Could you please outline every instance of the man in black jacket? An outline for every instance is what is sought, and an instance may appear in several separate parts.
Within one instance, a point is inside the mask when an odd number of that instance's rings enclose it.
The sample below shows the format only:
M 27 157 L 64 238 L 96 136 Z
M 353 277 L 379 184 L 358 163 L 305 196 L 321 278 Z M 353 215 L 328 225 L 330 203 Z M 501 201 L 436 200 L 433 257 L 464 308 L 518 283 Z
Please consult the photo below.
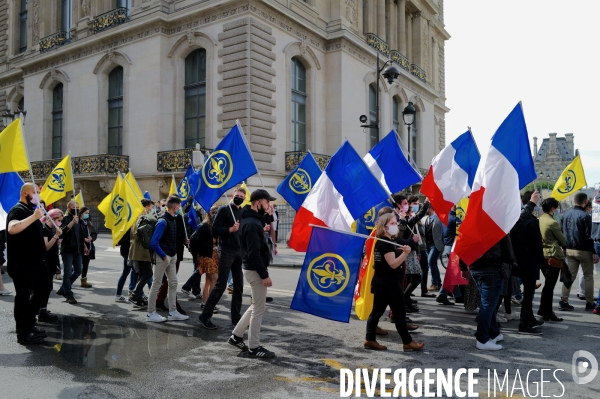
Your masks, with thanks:
M 245 207 L 242 212 L 241 234 L 240 240 L 243 257 L 242 267 L 246 280 L 250 284 L 252 293 L 252 303 L 237 324 L 228 342 L 239 349 L 246 350 L 246 346 L 243 342 L 243 334 L 249 327 L 248 338 L 249 348 L 247 349 L 249 357 L 270 358 L 275 356 L 273 352 L 268 350 L 260 345 L 260 331 L 263 317 L 266 307 L 266 300 L 267 288 L 273 286 L 267 269 L 269 262 L 269 249 L 264 232 L 264 217 L 270 206 L 270 201 L 277 199 L 270 196 L 266 190 L 257 189 L 250 196 L 251 208 Z
M 67 214 L 63 219 L 63 225 L 68 225 L 63 230 L 63 239 L 60 252 L 63 262 L 63 282 L 61 287 L 56 293 L 65 297 L 70 304 L 77 304 L 72 291 L 72 285 L 80 275 L 82 271 L 82 261 L 84 238 L 79 223 L 79 219 L 76 208 L 78 204 L 74 201 L 69 201 L 67 205 Z
M 212 236 L 218 238 L 219 260 L 219 272 L 217 281 L 208 298 L 202 313 L 198 318 L 199 323 L 206 329 L 214 329 L 218 328 L 210 321 L 215 308 L 227 286 L 227 281 L 231 270 L 233 281 L 233 292 L 231 304 L 231 316 L 232 324 L 237 324 L 241 317 L 241 309 L 243 288 L 242 257 L 240 251 L 239 224 L 241 212 L 240 206 L 244 202 L 246 195 L 245 189 L 241 187 L 235 187 L 233 193 L 233 204 L 222 205 L 218 210 L 212 225 Z

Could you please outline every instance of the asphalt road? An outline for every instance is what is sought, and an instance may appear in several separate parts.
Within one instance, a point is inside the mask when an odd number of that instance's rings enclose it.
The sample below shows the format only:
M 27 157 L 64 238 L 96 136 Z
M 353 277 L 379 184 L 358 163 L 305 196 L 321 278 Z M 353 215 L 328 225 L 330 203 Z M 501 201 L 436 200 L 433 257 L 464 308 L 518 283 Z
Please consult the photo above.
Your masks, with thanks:
M 221 311 L 212 318 L 220 328 L 214 332 L 201 329 L 196 319 L 200 309 L 200 301 L 178 296 L 183 307 L 189 312 L 190 320 L 183 322 L 145 323 L 145 311 L 137 311 L 127 304 L 114 302 L 116 282 L 121 272 L 122 260 L 117 249 L 108 248 L 109 240 L 102 236 L 97 242 L 97 259 L 91 263 L 88 279 L 94 288 L 82 289 L 77 281 L 73 288 L 78 305 L 69 305 L 53 291 L 49 308 L 61 316 L 57 324 L 40 324 L 49 334 L 45 345 L 24 347 L 16 342 L 12 310 L 14 296 L 0 296 L 0 397 L 5 398 L 283 398 L 291 397 L 326 398 L 340 397 L 340 368 L 392 369 L 440 368 L 444 369 L 479 368 L 476 392 L 487 398 L 488 370 L 496 371 L 502 380 L 508 369 L 509 394 L 516 382 L 515 397 L 540 397 L 540 368 L 552 369 L 544 375 L 544 396 L 571 398 L 600 398 L 600 375 L 586 385 L 575 384 L 571 372 L 573 354 L 578 350 L 586 350 L 600 359 L 600 317 L 583 310 L 584 302 L 576 299 L 573 292 L 571 302 L 576 308 L 574 312 L 561 312 L 564 322 L 543 325 L 543 337 L 517 335 L 517 321 L 503 325 L 504 349 L 497 352 L 482 352 L 475 349 L 475 315 L 465 313 L 461 306 L 443 306 L 428 298 L 419 298 L 420 315 L 410 315 L 421 328 L 412 336 L 427 343 L 422 353 L 402 353 L 401 340 L 386 316 L 379 325 L 391 331 L 389 335 L 378 340 L 390 349 L 381 353 L 362 349 L 366 325 L 353 315 L 349 324 L 333 322 L 288 309 L 301 269 L 285 267 L 270 268 L 274 286 L 268 293 L 275 298 L 268 306 L 263 322 L 262 343 L 277 354 L 276 358 L 269 360 L 251 359 L 241 355 L 225 342 L 233 329 L 229 320 L 230 295 L 225 294 L 219 305 Z M 184 260 L 179 271 L 180 287 L 192 270 L 192 263 Z M 245 286 L 243 309 L 249 305 L 249 287 Z M 529 390 L 520 391 L 517 373 Z M 10 279 L 5 273 L 4 280 L 9 289 L 14 289 Z M 596 291 L 600 283 L 600 275 L 596 272 Z M 532 369 L 539 370 L 530 373 L 528 386 L 525 375 Z M 559 292 L 558 286 L 554 295 L 557 303 Z M 60 282 L 54 281 L 55 291 Z

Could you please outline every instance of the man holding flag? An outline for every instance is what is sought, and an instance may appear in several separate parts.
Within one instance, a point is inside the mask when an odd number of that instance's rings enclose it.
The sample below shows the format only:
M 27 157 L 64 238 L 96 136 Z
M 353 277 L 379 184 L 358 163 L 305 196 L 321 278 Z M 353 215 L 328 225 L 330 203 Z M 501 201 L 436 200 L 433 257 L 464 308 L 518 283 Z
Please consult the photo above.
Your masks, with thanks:
M 79 223 L 79 219 L 76 209 L 77 203 L 74 201 L 69 201 L 67 205 L 67 214 L 63 219 L 63 223 L 67 227 L 63 229 L 63 240 L 61 246 L 61 253 L 63 264 L 63 282 L 61 287 L 57 292 L 57 294 L 65 297 L 70 304 L 76 304 L 77 302 L 72 291 L 72 285 L 80 275 L 82 271 L 82 259 L 84 242 L 84 238 Z

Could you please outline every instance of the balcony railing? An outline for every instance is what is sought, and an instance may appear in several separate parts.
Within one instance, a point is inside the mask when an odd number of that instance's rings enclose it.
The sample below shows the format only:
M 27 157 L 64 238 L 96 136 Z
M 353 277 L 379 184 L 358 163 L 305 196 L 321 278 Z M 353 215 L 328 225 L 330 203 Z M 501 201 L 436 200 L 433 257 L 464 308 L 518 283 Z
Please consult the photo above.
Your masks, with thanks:
M 65 44 L 69 41 L 68 38 L 67 32 L 63 31 L 60 31 L 53 34 L 40 39 L 39 44 L 39 49 L 40 53 L 42 53 L 59 47 Z
M 285 152 L 285 167 L 287 173 L 297 167 L 307 153 L 303 151 L 293 151 L 289 152 Z M 331 156 L 319 154 L 312 153 L 313 156 L 318 164 L 322 170 L 325 168 L 331 157 Z
M 190 148 L 186 149 L 157 152 L 157 172 L 171 172 L 185 170 L 188 168 L 191 163 L 194 149 Z M 203 148 L 201 150 L 203 154 L 214 150 Z
M 129 20 L 127 8 L 117 8 L 113 10 L 95 17 L 92 22 L 91 27 L 92 33 L 98 33 L 105 30 L 121 24 L 126 22 Z
M 415 64 L 411 64 L 410 69 L 410 73 L 418 78 L 423 82 L 427 82 L 427 77 L 426 72 L 417 65 Z
M 382 54 L 386 56 L 390 55 L 389 45 L 383 40 L 373 33 L 368 33 L 367 32 L 366 37 L 367 44 L 374 48 Z
M 72 157 L 72 167 L 74 176 L 89 177 L 114 175 L 119 171 L 125 173 L 129 170 L 129 156 L 105 154 L 97 155 L 77 157 Z M 35 179 L 40 179 L 45 180 L 60 161 L 59 159 L 45 161 L 31 162 L 32 169 Z M 29 171 L 20 172 L 21 177 L 27 182 L 30 178 Z
M 408 72 L 410 72 L 410 63 L 407 57 L 402 54 L 396 50 L 392 50 L 391 52 L 390 50 L 390 56 L 391 60 L 399 66 L 404 69 Z

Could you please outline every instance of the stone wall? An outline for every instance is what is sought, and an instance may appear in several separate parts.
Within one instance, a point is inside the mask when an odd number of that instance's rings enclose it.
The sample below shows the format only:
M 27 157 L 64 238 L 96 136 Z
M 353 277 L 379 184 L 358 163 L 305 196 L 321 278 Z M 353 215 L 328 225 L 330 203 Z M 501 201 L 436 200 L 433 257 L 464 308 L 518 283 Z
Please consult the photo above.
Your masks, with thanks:
M 8 50 L 8 31 L 9 23 L 8 0 L 0 0 L 0 64 L 6 63 Z

